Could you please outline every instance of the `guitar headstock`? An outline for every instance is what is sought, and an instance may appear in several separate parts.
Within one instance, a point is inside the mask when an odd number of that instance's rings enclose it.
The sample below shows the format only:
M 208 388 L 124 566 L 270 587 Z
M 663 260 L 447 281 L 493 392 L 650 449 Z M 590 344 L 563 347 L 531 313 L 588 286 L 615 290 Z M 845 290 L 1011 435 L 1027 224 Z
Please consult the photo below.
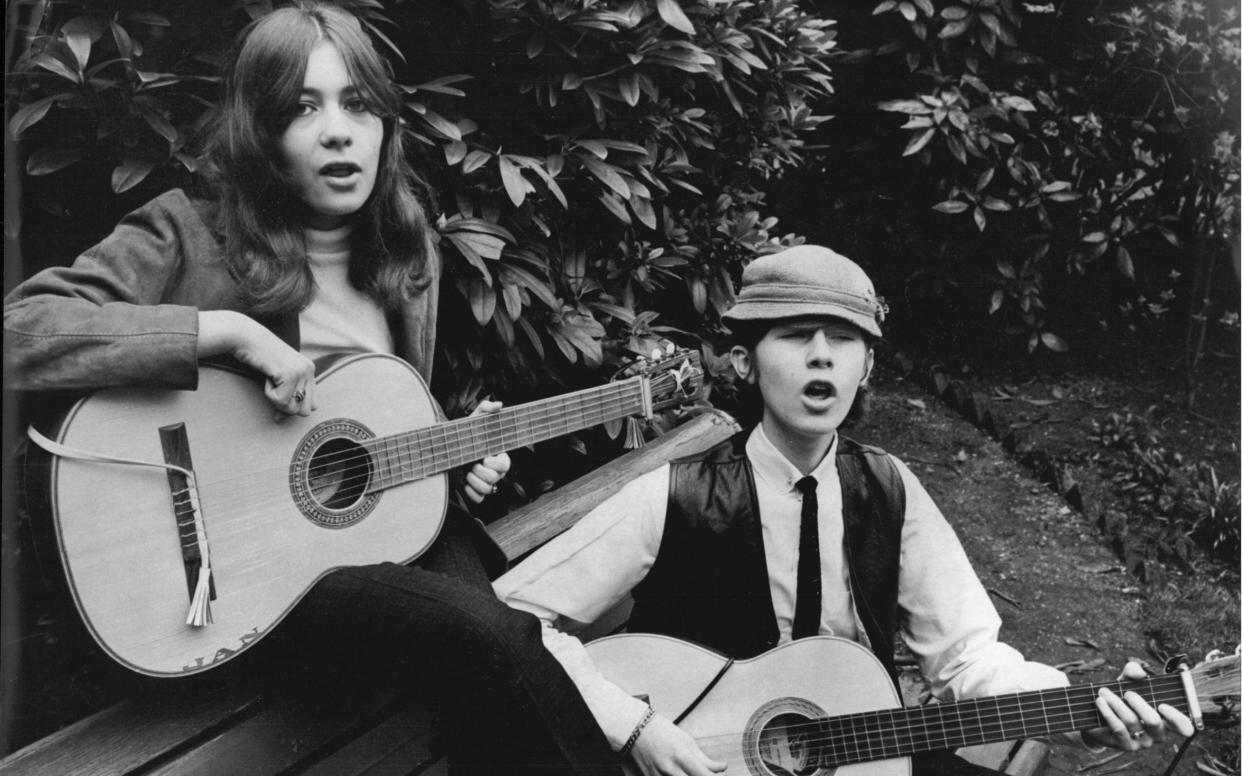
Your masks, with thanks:
M 1197 696 L 1205 717 L 1210 716 L 1227 719 L 1236 718 L 1238 703 L 1242 698 L 1242 671 L 1240 667 L 1242 651 L 1236 650 L 1231 656 L 1219 651 L 1210 652 L 1201 663 L 1190 670 Z
M 649 357 L 641 356 L 621 371 L 614 379 L 629 378 L 637 376 L 644 378 L 650 394 L 650 412 L 689 402 L 699 396 L 704 386 L 700 357 L 697 351 L 676 347 L 669 342 L 665 347 L 653 350 Z

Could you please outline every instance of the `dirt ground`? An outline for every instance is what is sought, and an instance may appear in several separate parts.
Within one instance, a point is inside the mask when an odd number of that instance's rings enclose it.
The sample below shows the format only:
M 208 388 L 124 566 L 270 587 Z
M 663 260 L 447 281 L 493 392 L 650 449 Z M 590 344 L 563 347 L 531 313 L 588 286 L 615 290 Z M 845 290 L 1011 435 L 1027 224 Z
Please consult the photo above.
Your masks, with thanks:
M 918 475 L 955 528 L 1004 621 L 1002 637 L 1034 660 L 1064 667 L 1075 683 L 1112 681 L 1130 657 L 1155 662 L 1147 609 L 1152 586 L 1129 573 L 1100 530 L 1048 485 L 1041 482 L 995 439 L 942 402 L 915 377 L 902 377 L 898 365 L 879 370 L 870 419 L 850 435 L 882 447 L 903 459 Z M 1072 747 L 1055 747 L 1048 763 L 1053 774 L 1163 774 L 1176 751 L 1168 742 L 1143 753 L 1094 755 Z M 1231 758 L 1230 749 L 1236 747 L 1237 727 L 1196 736 L 1174 773 L 1190 776 L 1215 763 L 1211 757 Z M 1215 645 L 1230 649 L 1237 643 L 1236 625 L 1226 643 L 1202 645 L 1193 660 Z M 1082 430 L 1067 422 L 1065 430 L 1076 434 Z

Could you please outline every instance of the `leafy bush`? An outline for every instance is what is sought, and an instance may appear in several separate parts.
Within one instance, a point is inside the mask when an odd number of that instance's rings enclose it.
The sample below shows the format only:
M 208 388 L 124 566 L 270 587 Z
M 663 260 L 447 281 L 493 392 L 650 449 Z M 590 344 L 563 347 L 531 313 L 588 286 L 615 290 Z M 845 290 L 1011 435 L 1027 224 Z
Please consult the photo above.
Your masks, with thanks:
M 1205 548 L 1226 559 L 1236 559 L 1240 548 L 1240 521 L 1239 482 L 1222 481 L 1214 467 L 1205 461 L 1187 462 L 1182 455 L 1164 446 L 1159 433 L 1152 429 L 1148 417 L 1128 412 L 1123 415 L 1112 413 L 1104 421 L 1093 423 L 1093 436 L 1101 445 L 1123 452 L 1122 458 L 1107 465 L 1114 486 L 1127 502 L 1134 516 L 1153 519 L 1162 529 L 1168 554 L 1182 561 L 1187 559 L 1186 537 L 1192 538 Z
M 1210 323 L 1236 328 L 1237 289 L 1220 260 L 1237 242 L 1239 37 L 1236 8 L 1162 0 L 1138 6 L 1106 0 L 1058 6 L 997 0 L 888 0 L 868 5 L 821 0 L 815 12 L 792 0 L 510 0 L 426 4 L 353 0 L 406 83 L 409 145 L 440 194 L 440 230 L 447 266 L 443 345 L 434 390 L 454 413 L 490 392 L 515 400 L 590 381 L 629 351 L 646 351 L 661 338 L 713 340 L 743 262 L 797 240 L 786 228 L 843 250 L 863 262 L 895 304 L 890 332 L 914 345 L 986 340 L 995 331 L 1029 351 L 1064 352 L 1076 332 L 1164 326 L 1175 312 L 1186 321 L 1186 355 L 1192 376 Z M 222 47 L 246 20 L 270 11 L 270 0 L 214 5 L 174 0 L 153 14 L 140 0 L 20 1 L 8 5 L 11 26 L 23 33 L 9 77 L 9 128 L 26 150 L 26 243 L 33 262 L 62 261 L 143 199 L 187 180 L 200 163 L 192 140 L 216 88 L 213 75 Z
M 842 3 L 825 3 L 839 17 L 842 42 L 851 47 L 836 65 L 839 90 L 834 108 L 844 120 L 831 122 L 820 137 L 828 149 L 791 197 L 823 181 L 812 202 L 780 202 L 783 219 L 815 239 L 834 239 L 883 268 L 890 294 L 903 297 L 905 332 L 918 338 L 935 331 L 951 346 L 957 331 L 998 329 L 1030 350 L 1064 351 L 1071 331 L 1127 330 L 1177 312 L 1200 332 L 1207 321 L 1230 320 L 1238 295 L 1225 264 L 1236 247 L 1238 208 L 1239 29 L 1235 7 L 1166 0 L 1139 4 L 1104 1 L 1070 4 L 885 0 L 860 11 Z M 1203 346 L 1198 333 L 1188 343 L 1192 362 Z

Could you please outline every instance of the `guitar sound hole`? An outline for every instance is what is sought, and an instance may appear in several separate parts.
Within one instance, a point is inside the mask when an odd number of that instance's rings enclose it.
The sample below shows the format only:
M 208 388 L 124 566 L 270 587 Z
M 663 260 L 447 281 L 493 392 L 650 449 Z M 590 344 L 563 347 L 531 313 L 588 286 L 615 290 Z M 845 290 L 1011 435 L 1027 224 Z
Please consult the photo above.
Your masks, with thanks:
M 815 757 L 814 742 L 810 737 L 815 729 L 807 717 L 794 713 L 782 713 L 769 720 L 759 733 L 757 744 L 759 758 L 769 773 L 779 776 L 810 776 L 820 772 Z
M 316 502 L 324 508 L 332 510 L 344 510 L 359 502 L 364 496 L 372 475 L 372 465 L 370 456 L 362 446 L 353 440 L 337 438 L 328 440 L 317 449 L 310 458 L 307 474 L 310 493 Z

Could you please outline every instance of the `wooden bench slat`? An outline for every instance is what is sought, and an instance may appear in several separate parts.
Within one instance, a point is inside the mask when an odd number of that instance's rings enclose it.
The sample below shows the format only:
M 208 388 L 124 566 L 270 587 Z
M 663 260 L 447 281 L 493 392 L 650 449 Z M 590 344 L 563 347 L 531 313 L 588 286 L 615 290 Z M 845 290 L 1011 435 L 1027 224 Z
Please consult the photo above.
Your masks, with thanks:
M 361 692 L 333 698 L 331 703 L 290 693 L 274 696 L 260 709 L 171 758 L 166 758 L 149 772 L 154 776 L 192 776 L 196 774 L 223 774 L 244 773 L 254 776 L 280 773 L 294 766 L 318 760 L 361 735 L 378 722 L 389 717 L 399 703 L 392 693 Z
M 414 705 L 403 709 L 366 731 L 359 737 L 330 755 L 302 771 L 300 776 L 340 776 L 345 773 L 359 776 L 409 776 L 429 767 L 438 759 L 429 748 L 432 720 L 428 707 L 421 705 Z
M 187 742 L 249 714 L 261 701 L 248 693 L 182 695 L 169 692 L 151 692 L 123 701 L 54 733 L 15 753 L 0 763 L 6 776 L 45 776 L 49 774 L 90 774 L 94 776 L 123 776 L 184 746 Z

